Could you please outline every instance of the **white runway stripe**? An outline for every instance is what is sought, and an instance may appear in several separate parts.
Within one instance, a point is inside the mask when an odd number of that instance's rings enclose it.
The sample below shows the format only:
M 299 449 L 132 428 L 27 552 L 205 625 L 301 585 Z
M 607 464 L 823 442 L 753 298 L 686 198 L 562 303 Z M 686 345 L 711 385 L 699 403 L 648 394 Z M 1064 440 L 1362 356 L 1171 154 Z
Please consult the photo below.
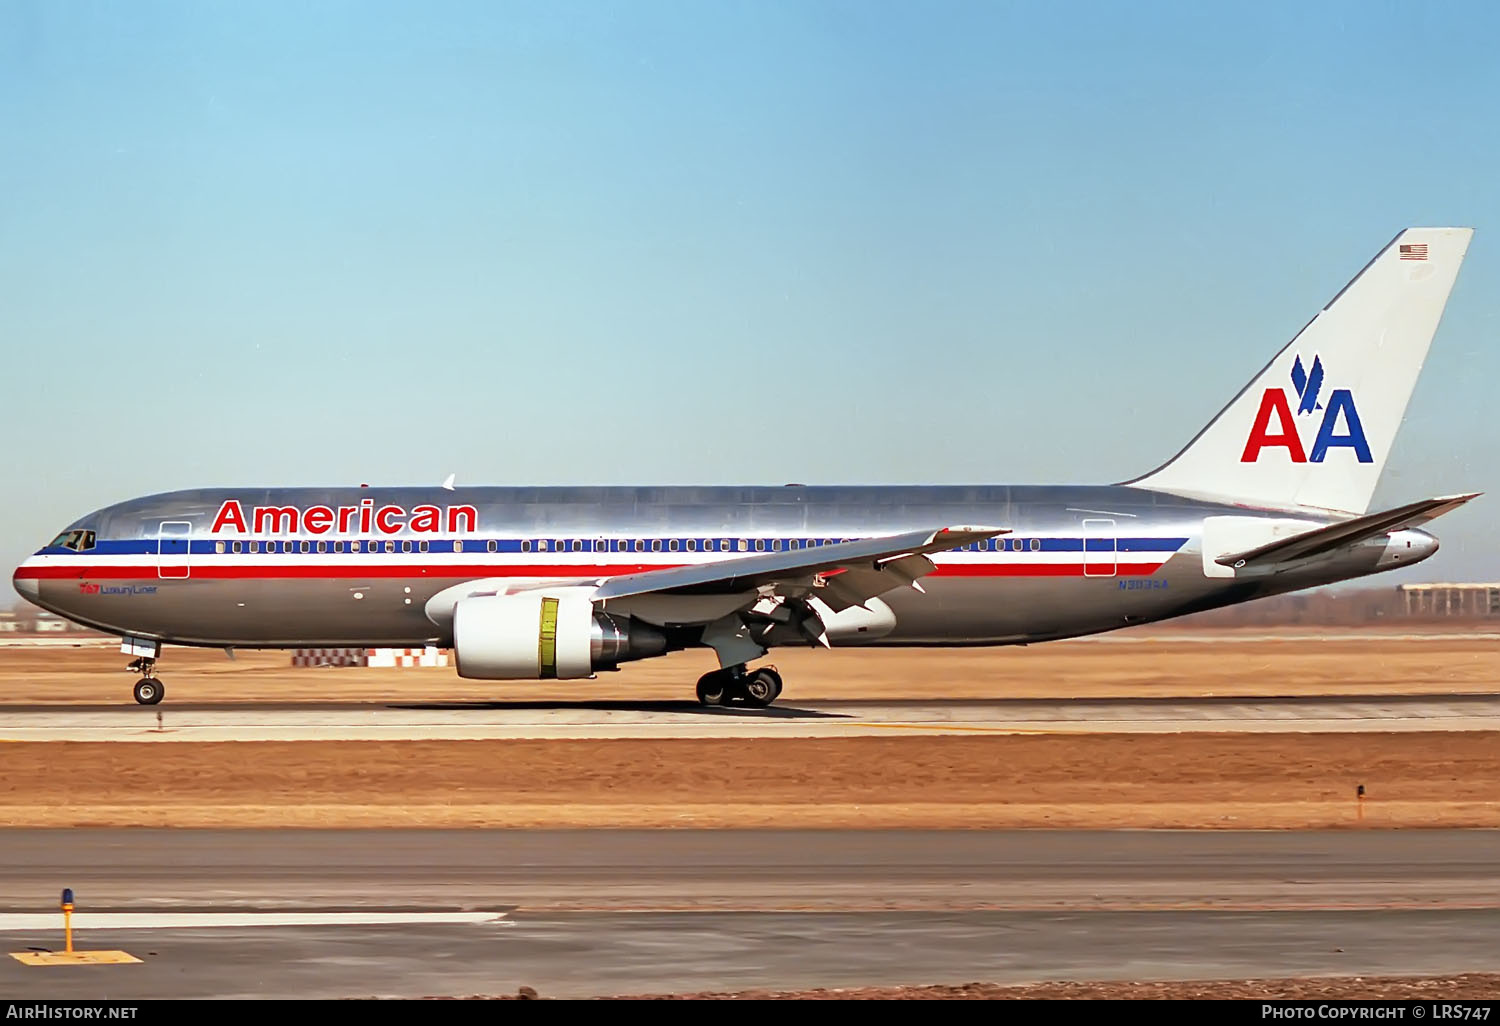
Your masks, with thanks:
M 280 927 L 492 923 L 506 919 L 503 912 L 283 912 L 190 913 L 160 912 L 138 913 L 73 913 L 72 924 L 75 931 L 121 929 L 183 929 L 225 927 Z M 43 913 L 0 913 L 0 931 L 63 931 L 61 912 Z

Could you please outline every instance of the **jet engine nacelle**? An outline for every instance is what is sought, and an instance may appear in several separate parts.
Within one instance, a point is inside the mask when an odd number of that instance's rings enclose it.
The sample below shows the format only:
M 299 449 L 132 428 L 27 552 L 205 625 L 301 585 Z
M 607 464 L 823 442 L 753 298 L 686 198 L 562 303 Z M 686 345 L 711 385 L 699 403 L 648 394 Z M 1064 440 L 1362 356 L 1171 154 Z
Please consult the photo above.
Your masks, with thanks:
M 459 677 L 475 679 L 574 679 L 591 677 L 597 670 L 614 668 L 620 662 L 662 654 L 667 649 L 667 640 L 659 630 L 638 620 L 595 611 L 590 589 L 564 589 L 469 597 L 457 602 L 453 610 L 454 650 Z

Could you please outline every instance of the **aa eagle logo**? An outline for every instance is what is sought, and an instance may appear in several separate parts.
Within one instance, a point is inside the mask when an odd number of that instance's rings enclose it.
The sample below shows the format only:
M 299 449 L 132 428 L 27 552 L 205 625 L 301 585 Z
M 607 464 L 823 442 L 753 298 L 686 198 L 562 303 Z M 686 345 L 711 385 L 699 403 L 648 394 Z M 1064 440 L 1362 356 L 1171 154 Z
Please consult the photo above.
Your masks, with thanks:
M 1324 379 L 1324 369 L 1319 355 L 1314 355 L 1310 369 L 1305 367 L 1300 353 L 1295 359 L 1289 376 L 1297 403 L 1295 416 L 1286 388 L 1268 388 L 1264 392 L 1241 458 L 1241 463 L 1257 463 L 1266 449 L 1284 449 L 1291 463 L 1323 463 L 1331 449 L 1342 448 L 1352 449 L 1359 463 L 1372 463 L 1373 459 L 1351 390 L 1334 388 L 1329 394 L 1326 404 L 1319 401 Z M 1310 450 L 1304 446 L 1298 418 L 1308 416 L 1304 423 L 1312 423 L 1321 410 L 1321 419 Z

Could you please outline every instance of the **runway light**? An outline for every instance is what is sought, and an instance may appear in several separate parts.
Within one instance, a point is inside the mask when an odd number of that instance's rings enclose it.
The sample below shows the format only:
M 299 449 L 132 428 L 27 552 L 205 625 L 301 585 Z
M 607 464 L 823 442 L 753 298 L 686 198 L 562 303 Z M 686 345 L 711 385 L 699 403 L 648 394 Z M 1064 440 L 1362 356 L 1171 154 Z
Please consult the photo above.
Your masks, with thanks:
M 61 908 L 64 918 L 65 940 L 65 952 L 69 955 L 73 954 L 71 919 L 71 915 L 74 909 L 74 896 L 71 888 L 64 888 L 61 895 Z
M 81 951 L 75 952 L 73 948 L 71 917 L 74 910 L 74 894 L 71 888 L 63 888 L 60 905 L 64 917 L 65 949 L 62 953 L 46 950 L 30 950 L 23 952 L 10 952 L 11 957 L 25 965 L 32 966 L 82 965 L 114 965 L 140 963 L 139 959 L 123 951 L 115 950 Z

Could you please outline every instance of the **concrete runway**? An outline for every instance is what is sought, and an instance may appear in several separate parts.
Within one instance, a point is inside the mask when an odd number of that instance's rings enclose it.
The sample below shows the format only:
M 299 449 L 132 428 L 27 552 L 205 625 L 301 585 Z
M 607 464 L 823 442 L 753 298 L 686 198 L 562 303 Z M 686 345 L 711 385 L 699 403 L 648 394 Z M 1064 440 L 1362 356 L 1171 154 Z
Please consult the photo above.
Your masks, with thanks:
M 238 831 L 69 830 L 0 832 L 0 940 L 8 951 L 60 946 L 59 931 L 15 930 L 9 915 L 51 911 L 61 886 L 72 886 L 85 912 L 171 912 L 190 925 L 194 913 L 401 913 L 406 922 L 289 927 L 233 925 L 79 931 L 79 948 L 121 948 L 144 960 L 139 965 L 35 968 L 0 958 L 0 989 L 12 997 L 345 996 L 510 993 L 525 983 L 552 997 L 730 988 L 1061 979 L 1205 978 L 1320 974 L 1443 973 L 1500 969 L 1492 940 L 1500 926 L 1500 895 L 1493 886 L 1500 836 L 1484 831 L 1269 833 L 1118 832 Z M 475 910 L 499 915 L 479 921 L 420 921 Z
M 1197 731 L 1270 732 L 1500 730 L 1500 694 L 1434 697 L 1429 695 L 1281 698 L 838 701 L 780 704 L 768 709 L 705 708 L 692 701 L 660 702 L 591 701 L 555 702 L 352 704 L 311 703 L 261 706 L 229 704 L 138 706 L 11 706 L 0 716 L 0 741 L 109 741 L 114 742 L 477 739 L 740 738 L 1047 733 L 1167 733 Z

